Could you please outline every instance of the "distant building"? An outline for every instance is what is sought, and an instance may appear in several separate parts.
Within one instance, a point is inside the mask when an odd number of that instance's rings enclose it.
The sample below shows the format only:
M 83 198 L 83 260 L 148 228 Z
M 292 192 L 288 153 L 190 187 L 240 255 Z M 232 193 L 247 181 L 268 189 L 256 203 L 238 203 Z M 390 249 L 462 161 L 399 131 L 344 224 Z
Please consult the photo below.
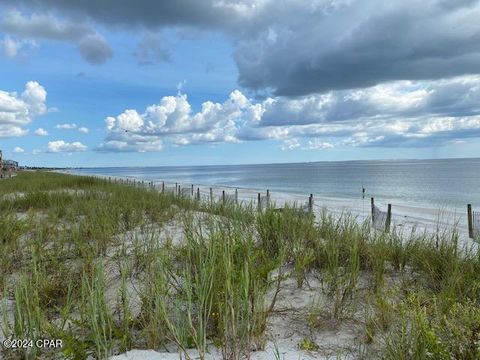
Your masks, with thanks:
M 3 163 L 3 167 L 7 169 L 7 170 L 10 169 L 17 170 L 18 168 L 18 162 L 11 160 L 4 160 Z
M 9 160 L 3 159 L 3 155 L 1 149 L 0 151 L 0 177 L 8 176 L 12 176 L 12 173 L 15 173 L 18 169 L 18 162 L 17 162 L 13 160 Z

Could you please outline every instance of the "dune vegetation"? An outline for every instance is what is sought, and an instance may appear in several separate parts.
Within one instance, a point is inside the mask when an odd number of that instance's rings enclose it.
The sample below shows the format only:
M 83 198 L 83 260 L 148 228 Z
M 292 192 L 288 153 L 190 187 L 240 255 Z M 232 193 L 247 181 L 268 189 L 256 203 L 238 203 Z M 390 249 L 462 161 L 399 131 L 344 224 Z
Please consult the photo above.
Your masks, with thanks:
M 15 178 L 0 181 L 0 321 L 4 337 L 11 339 L 63 339 L 62 349 L 1 349 L 4 359 L 42 358 L 103 359 L 133 349 L 151 349 L 181 353 L 188 360 L 190 349 L 196 349 L 196 356 L 204 360 L 213 352 L 221 359 L 242 359 L 264 351 L 281 360 L 288 345 L 306 357 L 377 359 L 480 359 L 480 254 L 475 246 L 459 246 L 456 230 L 435 233 L 401 233 L 394 229 L 389 233 L 374 231 L 368 222 L 359 224 L 352 214 L 333 216 L 324 211 L 321 216 L 302 215 L 294 208 L 257 212 L 255 205 L 213 204 L 186 196 L 163 193 L 151 187 L 130 186 L 98 178 L 32 171 L 19 173 Z M 287 336 L 276 328 L 291 328 L 294 342 L 286 344 Z M 307 294 L 302 303 L 289 303 L 294 294 Z M 337 342 L 325 343 L 328 334 L 334 334 Z

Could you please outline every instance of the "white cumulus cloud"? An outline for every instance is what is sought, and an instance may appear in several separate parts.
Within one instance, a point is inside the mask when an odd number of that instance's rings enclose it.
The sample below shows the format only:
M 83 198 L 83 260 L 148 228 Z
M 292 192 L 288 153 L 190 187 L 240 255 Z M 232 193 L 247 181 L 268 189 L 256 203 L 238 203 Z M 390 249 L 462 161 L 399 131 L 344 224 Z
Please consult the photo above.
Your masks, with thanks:
M 45 129 L 41 128 L 39 128 L 35 130 L 34 133 L 37 136 L 47 136 L 48 134 L 48 133 Z
M 13 150 L 14 153 L 24 153 L 24 149 L 18 146 L 16 146 Z
M 78 126 L 74 123 L 66 123 L 62 124 L 58 124 L 54 127 L 58 129 L 69 130 L 76 129 L 77 127 Z
M 163 97 L 158 104 L 150 105 L 142 112 L 129 108 L 119 115 L 105 118 L 107 136 L 98 149 L 104 151 L 158 151 L 166 144 L 181 146 L 197 144 L 251 141 L 268 139 L 281 141 L 281 149 L 330 149 L 338 145 L 351 146 L 425 146 L 446 144 L 459 138 L 480 137 L 480 76 L 471 75 L 436 81 L 398 81 L 362 89 L 340 90 L 294 98 L 282 97 L 270 97 L 260 101 L 249 99 L 238 90 L 233 91 L 224 103 L 205 101 L 197 112 L 193 110 L 185 94 Z
M 193 112 L 185 94 L 180 94 L 176 96 L 166 96 L 158 103 L 147 107 L 144 112 L 140 113 L 133 109 L 129 109 L 115 117 L 107 117 L 105 121 L 108 134 L 105 142 L 98 149 L 102 151 L 159 151 L 163 145 L 163 139 L 168 138 L 177 145 L 208 143 L 238 142 L 236 135 L 238 122 L 252 121 L 252 117 L 256 116 L 255 108 L 245 96 L 239 91 L 235 89 L 224 103 L 216 103 L 209 101 L 203 103 L 199 112 Z
M 87 150 L 87 146 L 86 146 L 80 142 L 75 142 L 69 143 L 62 140 L 55 140 L 57 141 L 52 141 L 48 143 L 47 150 L 47 152 L 52 153 L 68 152 L 67 153 L 86 151 Z
M 26 126 L 32 122 L 36 117 L 43 114 L 47 111 L 46 102 L 47 92 L 37 81 L 28 81 L 25 86 L 25 90 L 20 94 L 13 92 L 0 91 L 0 137 L 12 137 L 25 135 L 27 132 Z

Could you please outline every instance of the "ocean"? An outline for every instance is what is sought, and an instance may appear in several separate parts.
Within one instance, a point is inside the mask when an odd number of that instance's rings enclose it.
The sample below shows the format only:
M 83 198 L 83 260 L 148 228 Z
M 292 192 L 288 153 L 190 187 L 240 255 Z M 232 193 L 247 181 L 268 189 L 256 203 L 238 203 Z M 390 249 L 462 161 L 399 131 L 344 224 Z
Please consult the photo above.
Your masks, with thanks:
M 312 193 L 316 196 L 343 199 L 362 199 L 362 186 L 366 189 L 366 198 L 373 197 L 381 201 L 412 206 L 420 206 L 432 208 L 452 208 L 465 209 L 467 202 L 480 207 L 480 158 L 463 159 L 413 160 L 386 160 L 323 162 L 246 165 L 155 167 L 117 167 L 79 168 L 71 171 L 78 174 L 127 177 L 156 182 L 164 181 L 207 186 L 219 186 L 255 189 L 268 189 L 273 192 L 300 194 L 308 194 Z

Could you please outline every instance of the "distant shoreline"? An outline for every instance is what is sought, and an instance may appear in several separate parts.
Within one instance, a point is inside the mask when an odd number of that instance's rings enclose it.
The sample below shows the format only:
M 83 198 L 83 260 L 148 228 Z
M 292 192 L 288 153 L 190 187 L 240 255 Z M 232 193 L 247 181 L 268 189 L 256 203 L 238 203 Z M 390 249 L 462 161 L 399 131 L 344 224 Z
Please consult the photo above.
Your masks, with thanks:
M 357 163 L 380 162 L 394 162 L 411 161 L 415 162 L 428 161 L 436 161 L 457 160 L 461 161 L 466 160 L 480 160 L 480 157 L 454 157 L 450 158 L 425 158 L 415 159 L 411 158 L 399 159 L 363 159 L 341 160 L 326 160 L 302 162 L 284 162 L 262 163 L 250 163 L 228 164 L 223 163 L 221 164 L 204 164 L 164 165 L 158 165 L 132 166 L 128 165 L 110 166 L 86 166 L 64 167 L 26 167 L 27 170 L 63 170 L 86 169 L 104 169 L 127 168 L 172 168 L 195 167 L 216 167 L 220 166 L 224 167 L 247 166 L 283 165 L 319 164 L 326 163 L 330 164 L 333 163 Z

